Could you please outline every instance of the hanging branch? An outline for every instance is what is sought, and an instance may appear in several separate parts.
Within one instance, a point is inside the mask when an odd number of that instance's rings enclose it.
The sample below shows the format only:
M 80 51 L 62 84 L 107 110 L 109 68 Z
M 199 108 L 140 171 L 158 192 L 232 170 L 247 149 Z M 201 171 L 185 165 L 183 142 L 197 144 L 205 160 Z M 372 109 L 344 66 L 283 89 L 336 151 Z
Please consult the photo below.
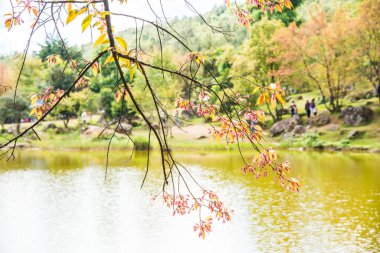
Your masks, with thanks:
M 130 101 L 148 128 L 148 147 L 146 168 L 141 185 L 142 189 L 148 175 L 151 152 L 150 147 L 152 136 L 158 142 L 163 178 L 161 191 L 153 197 L 161 196 L 164 202 L 175 214 L 182 215 L 198 211 L 199 221 L 194 227 L 194 231 L 199 231 L 199 236 L 204 238 L 211 230 L 213 219 L 231 221 L 232 210 L 226 208 L 215 193 L 202 187 L 187 168 L 176 160 L 169 146 L 164 121 L 161 114 L 176 125 L 175 121 L 169 114 L 161 101 L 149 75 L 150 71 L 160 71 L 165 79 L 164 73 L 182 80 L 189 85 L 188 98 L 178 97 L 176 102 L 177 108 L 194 111 L 199 117 L 215 119 L 210 124 L 212 137 L 217 140 L 226 138 L 227 144 L 236 143 L 244 164 L 243 173 L 250 173 L 257 177 L 266 176 L 271 170 L 276 178 L 286 189 L 297 191 L 300 185 L 297 179 L 287 177 L 290 170 L 289 162 L 282 163 L 278 161 L 276 153 L 272 149 L 264 147 L 259 141 L 263 140 L 262 130 L 259 124 L 265 121 L 265 113 L 247 103 L 249 96 L 241 96 L 224 84 L 236 76 L 219 81 L 208 67 L 205 58 L 201 53 L 192 51 L 181 36 L 169 22 L 160 0 L 160 6 L 167 28 L 160 23 L 162 18 L 158 16 L 148 0 L 147 3 L 156 17 L 156 22 L 132 15 L 111 12 L 108 0 L 96 1 L 51 1 L 35 0 L 26 2 L 20 1 L 19 6 L 25 5 L 24 9 L 33 8 L 33 4 L 43 5 L 36 17 L 36 25 L 42 13 L 48 17 L 42 24 L 47 25 L 51 20 L 59 37 L 68 60 L 61 75 L 65 74 L 65 69 L 68 63 L 78 72 L 76 80 L 64 91 L 48 89 L 40 96 L 32 96 L 32 105 L 40 97 L 45 104 L 34 108 L 32 112 L 38 116 L 38 120 L 18 135 L 0 145 L 0 149 L 7 148 L 0 156 L 14 159 L 14 153 L 18 140 L 30 132 L 36 133 L 35 128 L 58 106 L 60 102 L 72 92 L 76 84 L 83 82 L 86 72 L 91 68 L 100 69 L 99 60 L 109 52 L 108 56 L 103 64 L 114 64 L 117 81 L 114 86 L 114 91 L 122 104 L 117 120 L 109 124 L 100 132 L 99 137 L 109 128 L 115 125 L 107 145 L 105 179 L 107 175 L 112 142 L 118 128 L 123 131 L 134 146 L 129 158 L 131 158 L 135 149 L 135 143 L 133 139 L 122 126 L 122 118 L 126 109 L 124 105 L 126 100 Z M 82 20 L 82 30 L 96 29 L 101 33 L 94 43 L 94 47 L 102 48 L 101 52 L 80 70 L 74 61 L 61 35 L 57 22 L 61 21 L 61 10 L 67 11 L 67 25 L 84 13 L 88 15 Z M 141 58 L 141 41 L 144 25 L 152 25 L 157 32 L 160 54 L 160 62 L 157 66 Z M 163 63 L 163 35 L 171 37 L 187 51 L 187 59 L 178 70 L 166 68 Z M 135 49 L 128 51 L 124 39 L 114 34 L 111 16 L 121 16 L 135 21 Z M 153 103 L 159 129 L 155 129 L 153 121 L 149 119 L 138 99 L 131 84 L 136 69 L 141 74 L 147 91 L 145 99 Z M 260 85 L 247 79 L 249 84 L 253 84 L 262 92 L 256 104 L 281 102 L 284 94 L 279 83 L 268 86 Z M 244 158 L 240 144 L 245 140 L 249 142 L 258 155 L 250 163 Z M 186 0 L 185 4 L 200 17 L 203 22 L 213 31 L 228 36 L 230 32 L 212 25 Z M 12 7 L 11 17 L 5 21 L 8 28 L 19 24 L 24 11 L 16 13 Z M 212 77 L 212 83 L 203 83 L 198 77 L 201 68 Z M 261 7 L 275 8 L 280 1 L 257 1 Z M 53 62 L 62 61 L 57 56 L 49 56 L 49 61 Z M 137 21 L 143 22 L 139 37 L 138 35 Z M 51 4 L 50 13 L 43 12 L 47 4 Z M 216 103 L 210 103 L 210 96 L 216 98 Z M 221 95 L 214 91 L 215 86 L 220 89 Z M 221 127 L 215 127 L 214 122 L 221 122 Z M 256 122 L 252 129 L 248 121 Z M 225 104 L 232 103 L 231 110 Z M 29 40 L 24 57 L 29 48 Z M 285 6 L 291 1 L 285 0 Z M 248 21 L 240 18 L 239 22 Z M 32 29 L 31 37 L 36 30 Z M 284 2 L 280 3 L 283 9 Z M 121 4 L 127 1 L 121 0 Z

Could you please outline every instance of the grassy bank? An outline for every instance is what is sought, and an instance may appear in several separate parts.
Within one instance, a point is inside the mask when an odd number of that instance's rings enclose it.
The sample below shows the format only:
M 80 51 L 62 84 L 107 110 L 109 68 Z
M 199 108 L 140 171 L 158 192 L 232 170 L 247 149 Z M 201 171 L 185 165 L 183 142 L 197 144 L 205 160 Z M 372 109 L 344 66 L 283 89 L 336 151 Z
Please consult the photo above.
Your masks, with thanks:
M 370 99 L 364 99 L 354 103 L 351 105 L 368 105 L 374 112 L 374 119 L 368 124 L 355 127 L 346 126 L 339 114 L 332 114 L 330 123 L 324 126 L 318 127 L 310 127 L 305 134 L 286 139 L 283 135 L 275 138 L 270 137 L 268 129 L 264 133 L 265 139 L 261 144 L 266 147 L 274 147 L 278 149 L 288 149 L 348 151 L 357 151 L 380 152 L 380 108 L 377 97 Z M 113 149 L 123 150 L 126 149 L 132 149 L 133 145 L 126 135 L 116 134 L 110 144 L 109 140 L 111 133 L 104 135 L 99 138 L 98 136 L 102 128 L 99 126 L 99 130 L 90 135 L 81 134 L 81 124 L 76 120 L 71 120 L 68 129 L 64 129 L 62 121 L 48 121 L 37 127 L 36 131 L 41 139 L 41 141 L 31 132 L 17 142 L 19 147 L 36 148 L 50 150 L 58 149 L 67 150 L 106 150 L 109 146 Z M 171 149 L 176 150 L 191 151 L 195 150 L 199 151 L 234 150 L 240 149 L 245 150 L 252 149 L 252 145 L 246 141 L 239 144 L 230 144 L 228 145 L 224 142 L 217 143 L 209 137 L 209 127 L 198 118 L 190 121 L 183 121 L 182 129 L 173 128 L 172 137 L 168 136 L 167 139 Z M 147 149 L 148 143 L 148 130 L 141 126 L 133 129 L 131 136 L 136 144 L 137 149 L 142 150 Z M 12 134 L 5 133 L 10 129 L 15 127 L 11 125 L 5 125 L 5 128 L 0 135 L 0 143 L 4 143 L 8 139 L 12 137 Z M 312 97 L 315 94 L 303 94 L 301 99 L 298 101 L 300 112 L 304 122 L 306 122 L 306 116 L 302 114 L 302 101 L 306 98 Z M 151 136 L 151 147 L 158 150 L 158 144 L 153 135 Z M 62 131 L 58 133 L 56 129 L 46 129 L 47 125 L 53 123 Z M 351 131 L 358 131 L 360 135 L 352 139 L 348 138 Z M 94 126 L 98 120 L 97 116 L 94 116 L 90 124 Z M 23 130 L 32 123 L 23 123 L 22 128 Z M 319 112 L 323 112 L 326 109 L 319 105 Z
M 89 137 L 84 137 L 79 130 L 72 130 L 66 133 L 56 134 L 51 132 L 43 133 L 39 133 L 41 141 L 34 137 L 28 136 L 18 143 L 20 147 L 31 148 L 35 148 L 47 150 L 105 150 L 110 146 L 114 150 L 131 150 L 133 146 L 131 141 L 124 135 L 116 134 L 111 143 L 108 138 Z M 339 133 L 323 133 L 308 133 L 302 136 L 293 138 L 289 140 L 282 140 L 278 138 L 272 138 L 268 137 L 261 143 L 266 147 L 273 147 L 277 149 L 291 149 L 314 150 L 351 151 L 361 151 L 380 152 L 380 142 L 369 134 L 357 140 L 339 139 Z M 241 143 L 227 144 L 224 142 L 217 143 L 209 137 L 195 138 L 191 138 L 184 133 L 168 139 L 169 145 L 172 150 L 191 151 L 206 151 L 229 150 L 239 150 L 239 148 L 246 151 L 252 149 L 252 145 L 246 141 Z M 133 131 L 132 137 L 138 150 L 146 150 L 148 145 L 148 132 L 143 129 L 137 129 Z M 158 144 L 153 136 L 151 139 L 151 149 L 159 149 Z M 6 139 L 3 134 L 2 142 Z

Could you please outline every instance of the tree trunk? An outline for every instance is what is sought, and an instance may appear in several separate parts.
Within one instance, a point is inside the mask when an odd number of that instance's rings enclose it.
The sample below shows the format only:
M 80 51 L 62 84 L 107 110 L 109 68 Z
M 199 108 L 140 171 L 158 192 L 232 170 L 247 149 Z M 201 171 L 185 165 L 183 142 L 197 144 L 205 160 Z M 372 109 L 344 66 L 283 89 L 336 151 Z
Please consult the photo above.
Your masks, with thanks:
M 68 124 L 70 119 L 69 118 L 68 116 L 67 118 L 63 120 L 64 126 L 66 128 L 68 128 Z
M 20 134 L 20 128 L 21 124 L 19 119 L 16 124 L 16 128 L 17 134 Z
M 273 122 L 277 122 L 278 121 L 276 116 L 275 116 L 271 110 L 269 105 L 268 102 L 265 102 L 267 106 L 268 112 L 271 116 L 273 120 Z
M 276 113 L 277 121 L 281 121 L 282 119 L 282 117 L 284 109 L 282 104 L 280 102 L 280 109 L 277 108 L 277 105 L 275 109 Z

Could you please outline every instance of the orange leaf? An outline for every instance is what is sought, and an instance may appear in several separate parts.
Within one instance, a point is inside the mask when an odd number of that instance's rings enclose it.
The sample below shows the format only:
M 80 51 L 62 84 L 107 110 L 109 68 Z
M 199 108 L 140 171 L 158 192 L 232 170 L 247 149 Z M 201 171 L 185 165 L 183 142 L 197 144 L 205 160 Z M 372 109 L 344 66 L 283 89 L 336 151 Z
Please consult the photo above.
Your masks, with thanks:
M 260 95 L 257 101 L 256 105 L 262 105 L 263 104 L 265 99 L 265 95 L 264 94 L 266 93 L 264 93 Z
M 7 19 L 5 21 L 5 25 L 8 30 L 10 30 L 12 26 L 12 18 Z

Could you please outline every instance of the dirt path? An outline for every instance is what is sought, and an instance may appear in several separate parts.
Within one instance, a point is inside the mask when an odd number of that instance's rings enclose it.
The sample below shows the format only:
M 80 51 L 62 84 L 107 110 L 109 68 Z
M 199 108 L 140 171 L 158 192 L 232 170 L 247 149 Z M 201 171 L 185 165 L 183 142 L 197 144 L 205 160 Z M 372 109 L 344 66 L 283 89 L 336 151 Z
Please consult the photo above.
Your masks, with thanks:
M 198 139 L 204 137 L 208 138 L 210 135 L 210 126 L 207 124 L 197 124 L 195 125 L 187 126 L 183 127 L 180 129 L 176 127 L 173 127 L 172 132 L 173 130 L 173 136 L 181 136 L 185 137 L 186 135 L 186 139 Z

